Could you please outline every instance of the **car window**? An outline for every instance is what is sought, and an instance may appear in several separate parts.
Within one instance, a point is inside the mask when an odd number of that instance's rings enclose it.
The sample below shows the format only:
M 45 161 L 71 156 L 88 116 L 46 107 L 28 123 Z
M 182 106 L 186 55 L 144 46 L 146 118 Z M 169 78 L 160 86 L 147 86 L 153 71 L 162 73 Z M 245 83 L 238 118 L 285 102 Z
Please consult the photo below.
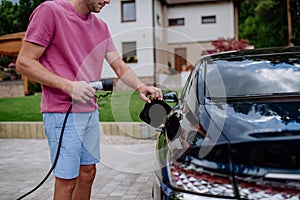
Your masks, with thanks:
M 189 79 L 185 88 L 183 98 L 182 97 L 183 110 L 189 110 L 193 111 L 197 110 L 197 108 L 199 103 L 198 98 L 198 71 L 199 69 L 197 65 L 196 65 L 194 69 L 191 73 Z
M 204 76 L 205 62 L 204 62 L 200 64 L 199 65 L 197 75 L 197 92 L 198 102 L 201 104 L 205 103 L 204 102 L 204 92 L 205 86 L 204 79 L 203 75 Z
M 195 70 L 193 70 L 188 77 L 186 82 L 183 88 L 182 92 L 181 97 L 180 96 L 181 101 L 185 101 L 187 95 L 189 91 L 191 83 L 191 78 L 193 75 Z
M 264 57 L 266 58 L 235 60 L 231 61 L 227 60 L 219 60 L 208 63 L 206 69 L 206 82 L 208 90 L 205 94 L 209 97 L 232 97 L 239 96 L 264 95 L 290 93 L 300 93 L 300 66 L 299 59 L 289 59 L 281 60 L 281 57 L 276 58 L 272 57 Z

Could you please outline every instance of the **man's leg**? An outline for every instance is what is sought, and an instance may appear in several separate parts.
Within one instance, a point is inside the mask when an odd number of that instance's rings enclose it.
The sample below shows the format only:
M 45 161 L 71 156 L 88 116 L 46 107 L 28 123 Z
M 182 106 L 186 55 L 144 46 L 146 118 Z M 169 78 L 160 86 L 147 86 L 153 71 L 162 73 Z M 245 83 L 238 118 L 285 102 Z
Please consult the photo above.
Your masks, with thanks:
M 71 200 L 72 198 L 72 194 L 74 190 L 76 183 L 76 178 L 74 179 L 63 179 L 56 177 L 55 180 L 54 196 L 54 200 L 63 200 L 61 199 L 67 200 Z
M 81 165 L 80 168 L 79 176 L 77 177 L 76 184 L 75 188 L 73 192 L 72 200 L 89 200 L 90 198 L 92 186 L 96 173 L 96 165 L 94 164 L 92 165 Z
M 74 124 L 72 113 L 70 113 L 68 121 L 65 128 L 64 135 L 58 161 L 53 171 L 55 177 L 54 196 L 54 200 L 70 200 L 76 184 L 76 178 L 79 173 L 80 158 L 81 144 L 80 139 L 78 136 L 76 128 Z M 43 113 L 43 119 L 44 123 L 45 133 L 47 137 L 50 151 L 51 162 L 53 163 L 56 157 L 59 140 L 61 132 L 61 128 L 65 117 L 65 113 Z
M 76 185 L 73 193 L 72 200 L 89 200 L 91 195 L 92 186 L 94 179 L 96 175 L 96 165 L 100 160 L 100 138 L 99 115 L 97 109 L 96 111 L 92 112 L 88 114 L 81 114 L 78 119 L 81 123 L 84 119 L 90 119 L 85 124 L 87 125 L 84 131 L 80 131 L 80 133 L 84 133 L 79 137 L 82 138 L 82 146 L 80 155 L 81 155 L 80 163 L 79 176 L 78 174 Z

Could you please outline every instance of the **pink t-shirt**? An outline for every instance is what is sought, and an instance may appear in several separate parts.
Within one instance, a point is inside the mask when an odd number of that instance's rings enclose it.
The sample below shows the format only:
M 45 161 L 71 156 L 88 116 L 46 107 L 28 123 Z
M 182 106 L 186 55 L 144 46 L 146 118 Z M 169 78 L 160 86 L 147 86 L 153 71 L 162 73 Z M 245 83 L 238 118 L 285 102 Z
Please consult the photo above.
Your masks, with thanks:
M 82 15 L 76 11 L 70 3 L 66 0 L 55 0 L 53 1 L 47 1 L 43 3 L 32 13 L 27 31 L 24 40 L 44 46 L 46 49 L 40 60 L 44 67 L 58 75 L 74 81 L 76 80 L 93 81 L 100 80 L 105 53 L 116 50 L 112 40 L 106 23 L 92 13 L 87 16 Z M 41 112 L 66 112 L 72 102 L 72 98 L 66 93 L 61 90 L 42 85 L 42 91 Z M 97 109 L 96 99 L 84 105 L 79 103 L 76 104 L 77 111 L 82 112 L 92 111 Z M 73 112 L 76 112 L 73 107 Z

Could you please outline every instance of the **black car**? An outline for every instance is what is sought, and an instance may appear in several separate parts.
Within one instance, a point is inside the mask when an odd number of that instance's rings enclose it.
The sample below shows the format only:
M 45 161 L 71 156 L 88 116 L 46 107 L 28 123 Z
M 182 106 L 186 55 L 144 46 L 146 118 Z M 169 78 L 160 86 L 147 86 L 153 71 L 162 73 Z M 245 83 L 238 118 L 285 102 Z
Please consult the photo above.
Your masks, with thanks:
M 284 48 L 274 48 L 245 50 L 215 54 L 201 57 L 191 73 L 179 99 L 175 92 L 168 92 L 163 96 L 166 102 L 177 102 L 163 121 L 163 125 L 158 127 L 159 133 L 157 141 L 157 163 L 154 180 L 153 195 L 154 199 L 233 199 L 274 200 L 281 199 L 300 200 L 300 47 L 288 47 Z

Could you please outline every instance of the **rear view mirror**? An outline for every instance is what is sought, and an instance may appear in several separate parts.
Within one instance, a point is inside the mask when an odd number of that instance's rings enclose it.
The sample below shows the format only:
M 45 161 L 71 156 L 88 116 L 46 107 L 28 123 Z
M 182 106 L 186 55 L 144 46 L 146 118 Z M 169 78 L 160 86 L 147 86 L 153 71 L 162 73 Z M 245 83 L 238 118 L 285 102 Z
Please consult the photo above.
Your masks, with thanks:
M 178 99 L 177 94 L 175 91 L 168 91 L 170 92 L 165 92 L 167 93 L 163 94 L 163 98 L 166 102 L 171 103 L 178 103 Z

